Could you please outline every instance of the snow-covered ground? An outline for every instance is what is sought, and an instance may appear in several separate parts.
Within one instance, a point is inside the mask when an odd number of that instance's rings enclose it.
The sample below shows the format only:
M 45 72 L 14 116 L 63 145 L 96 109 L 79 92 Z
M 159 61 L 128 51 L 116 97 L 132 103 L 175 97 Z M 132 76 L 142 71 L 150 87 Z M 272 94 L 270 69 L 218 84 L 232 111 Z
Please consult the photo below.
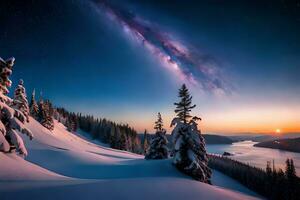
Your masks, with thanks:
M 62 124 L 55 122 L 55 129 L 51 132 L 46 129 L 33 119 L 26 125 L 33 133 L 35 137 L 31 142 L 27 137 L 23 137 L 29 153 L 25 160 L 14 154 L 8 154 L 0 153 L 0 188 L 1 200 L 18 199 L 93 199 L 97 198 L 106 199 L 196 199 L 255 199 L 255 198 L 235 191 L 216 186 L 213 186 L 195 181 L 179 172 L 171 164 L 171 160 L 153 160 L 155 161 L 144 160 L 142 156 L 127 152 L 111 149 L 100 144 L 95 144 L 81 136 L 68 132 Z M 229 179 L 218 173 L 213 176 L 213 183 L 220 186 L 225 186 Z M 242 192 L 252 193 L 231 179 L 230 185 L 234 185 L 232 189 L 237 188 Z

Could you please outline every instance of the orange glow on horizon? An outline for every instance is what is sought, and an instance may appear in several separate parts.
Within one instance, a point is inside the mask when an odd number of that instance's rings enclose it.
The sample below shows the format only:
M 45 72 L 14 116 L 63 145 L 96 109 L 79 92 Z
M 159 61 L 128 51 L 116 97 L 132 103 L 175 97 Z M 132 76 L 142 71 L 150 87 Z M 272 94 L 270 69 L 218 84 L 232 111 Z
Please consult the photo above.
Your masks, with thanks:
M 273 108 L 273 107 L 254 108 L 248 107 L 250 108 L 244 108 L 223 110 L 219 112 L 213 111 L 208 113 L 198 114 L 202 119 L 199 124 L 199 127 L 203 133 L 220 134 L 253 133 L 282 134 L 296 132 L 300 132 L 300 109 L 296 108 L 280 107 Z M 143 132 L 146 128 L 150 134 L 154 132 L 153 128 L 153 124 L 156 118 L 156 113 L 147 113 L 147 118 L 143 117 L 139 118 L 141 120 L 132 119 L 130 124 L 139 132 Z M 173 129 L 169 127 L 172 119 L 175 115 L 173 112 L 162 112 L 165 128 L 169 134 Z M 192 113 L 196 115 L 198 113 Z M 127 117 L 128 120 L 128 114 Z

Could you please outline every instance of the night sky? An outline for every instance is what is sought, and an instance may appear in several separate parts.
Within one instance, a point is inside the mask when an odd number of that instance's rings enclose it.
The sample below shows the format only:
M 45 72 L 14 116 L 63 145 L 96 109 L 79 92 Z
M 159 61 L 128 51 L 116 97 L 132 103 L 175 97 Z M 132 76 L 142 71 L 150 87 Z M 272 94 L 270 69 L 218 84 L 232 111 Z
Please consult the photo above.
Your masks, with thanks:
M 157 112 L 161 112 L 167 128 L 174 114 L 174 103 L 177 99 L 177 91 L 182 83 L 186 83 L 191 91 L 196 108 L 193 114 L 198 115 L 203 119 L 200 125 L 205 133 L 229 134 L 245 132 L 274 132 L 277 128 L 285 132 L 300 132 L 300 0 L 257 1 L 209 0 L 204 1 L 158 0 L 113 0 L 109 1 L 97 0 L 23 0 L 5 0 L 0 2 L 0 57 L 5 58 L 15 56 L 16 62 L 12 77 L 13 85 L 12 92 L 19 78 L 23 78 L 29 96 L 34 87 L 44 97 L 52 100 L 55 105 L 63 106 L 69 110 L 111 119 L 118 122 L 128 123 L 140 131 L 146 128 L 151 132 Z

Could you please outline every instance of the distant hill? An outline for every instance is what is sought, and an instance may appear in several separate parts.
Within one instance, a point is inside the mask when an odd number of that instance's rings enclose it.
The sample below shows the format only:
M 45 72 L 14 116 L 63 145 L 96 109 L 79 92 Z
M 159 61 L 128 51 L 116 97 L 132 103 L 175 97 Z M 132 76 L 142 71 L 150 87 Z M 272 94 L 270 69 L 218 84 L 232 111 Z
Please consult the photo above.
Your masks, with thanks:
M 299 138 L 287 139 L 280 139 L 269 141 L 261 142 L 254 145 L 254 146 L 259 147 L 269 148 L 276 149 L 284 150 L 293 152 L 297 152 L 300 153 L 300 136 Z
M 202 135 L 204 136 L 206 144 L 232 144 L 234 141 L 228 137 L 227 136 L 213 135 L 207 134 Z
M 234 141 L 233 140 L 226 136 L 216 135 L 207 134 L 203 134 L 203 136 L 205 140 L 206 144 L 232 144 Z M 171 140 L 171 135 L 169 134 L 167 134 L 167 138 L 170 144 Z M 139 134 L 139 136 L 141 140 L 142 142 L 143 140 L 143 134 Z M 152 135 L 154 134 L 149 134 L 150 137 L 154 136 Z
M 300 133 L 296 132 L 292 133 L 286 133 L 281 135 L 263 134 L 251 133 L 244 134 L 238 135 L 227 136 L 235 142 L 249 140 L 256 142 L 263 142 L 276 140 L 283 139 L 289 139 L 298 138 L 300 137 Z
M 256 142 L 261 142 L 274 140 L 279 138 L 271 135 L 258 135 L 254 134 L 252 135 L 244 135 L 228 136 L 231 140 L 232 140 L 236 142 L 242 141 L 249 140 Z

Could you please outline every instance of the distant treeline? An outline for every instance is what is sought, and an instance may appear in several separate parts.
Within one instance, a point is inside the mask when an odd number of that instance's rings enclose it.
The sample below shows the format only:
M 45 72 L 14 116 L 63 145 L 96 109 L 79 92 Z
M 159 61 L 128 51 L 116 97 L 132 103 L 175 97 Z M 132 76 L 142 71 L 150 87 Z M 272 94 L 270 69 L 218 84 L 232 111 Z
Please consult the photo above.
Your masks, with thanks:
M 96 118 L 90 115 L 83 115 L 80 113 L 69 112 L 63 108 L 56 108 L 56 113 L 54 116 L 57 120 L 65 125 L 69 131 L 76 131 L 78 128 L 82 130 L 91 135 L 92 139 L 96 139 L 108 144 L 113 148 L 132 152 L 141 154 L 143 151 L 141 146 L 141 142 L 136 131 L 132 128 L 125 124 L 119 124 L 104 118 Z
M 209 155 L 209 166 L 213 169 L 217 170 L 231 177 L 250 189 L 265 197 L 269 199 L 280 200 L 300 200 L 300 178 L 296 176 L 296 173 L 293 161 L 292 159 L 287 159 L 286 164 L 286 168 L 284 172 L 282 169 L 276 170 L 273 165 L 272 169 L 269 161 L 267 164 L 266 170 L 251 166 L 232 159 L 224 156 L 214 155 Z
M 207 144 L 231 144 L 235 141 L 232 140 L 228 137 L 219 135 L 203 134 L 201 135 L 204 137 L 206 145 Z M 172 144 L 171 140 L 171 136 L 170 134 L 166 134 L 166 136 L 169 142 L 169 148 L 173 148 L 171 146 Z M 143 140 L 144 138 L 144 134 L 139 134 L 140 139 Z M 151 137 L 150 138 L 155 134 L 151 134 L 147 137 Z

